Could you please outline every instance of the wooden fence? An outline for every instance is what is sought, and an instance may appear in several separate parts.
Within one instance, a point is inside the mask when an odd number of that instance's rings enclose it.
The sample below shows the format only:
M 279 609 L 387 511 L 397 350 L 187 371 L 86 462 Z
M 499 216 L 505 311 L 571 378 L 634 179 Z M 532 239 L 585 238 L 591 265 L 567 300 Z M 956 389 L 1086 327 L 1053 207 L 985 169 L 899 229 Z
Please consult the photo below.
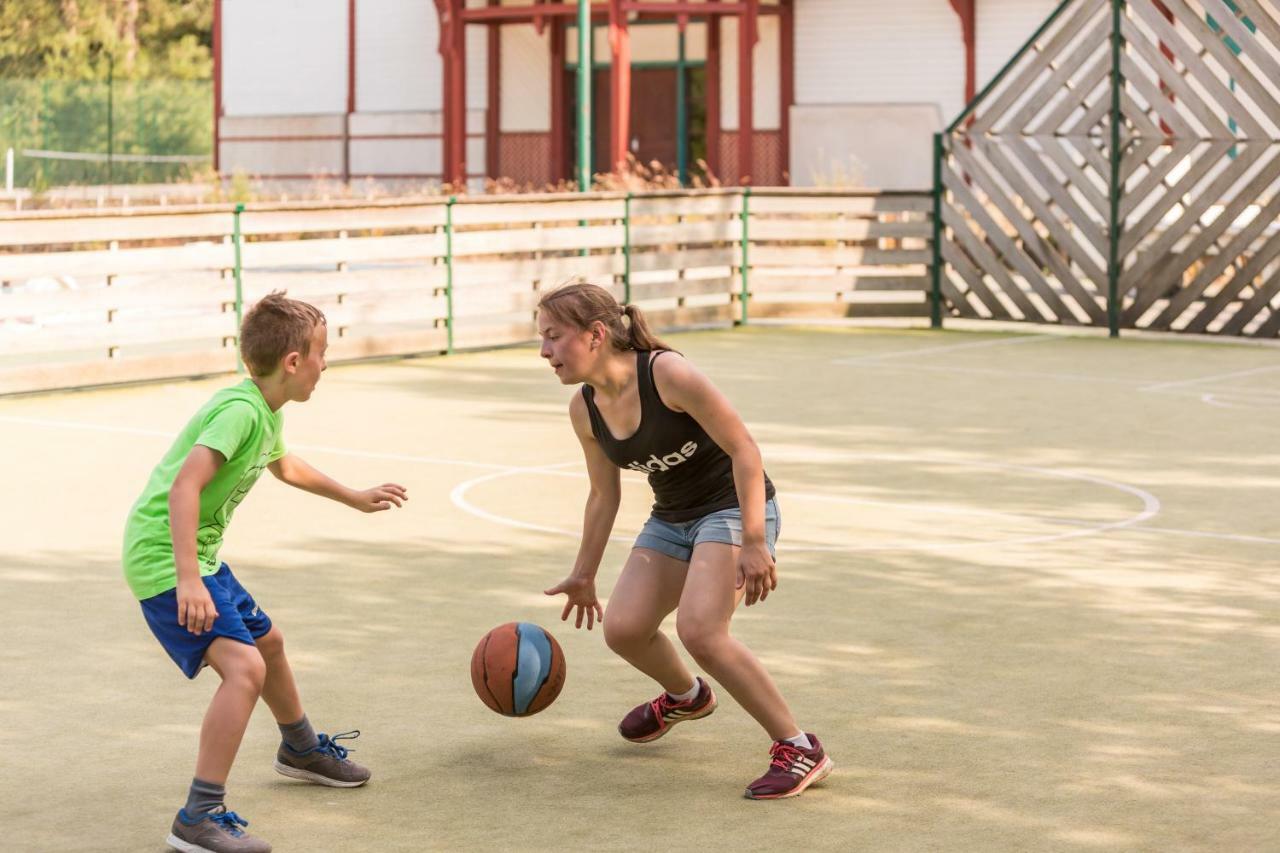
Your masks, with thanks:
M 123 212 L 0 214 L 0 394 L 236 371 L 238 320 L 243 308 L 275 289 L 320 306 L 329 320 L 331 361 L 512 344 L 535 339 L 534 308 L 542 293 L 575 276 L 610 286 L 618 298 L 641 305 L 660 328 L 749 322 L 754 318 L 927 317 L 933 204 L 928 193 L 745 191 L 735 189 L 666 193 L 517 196 L 345 203 L 138 209 Z

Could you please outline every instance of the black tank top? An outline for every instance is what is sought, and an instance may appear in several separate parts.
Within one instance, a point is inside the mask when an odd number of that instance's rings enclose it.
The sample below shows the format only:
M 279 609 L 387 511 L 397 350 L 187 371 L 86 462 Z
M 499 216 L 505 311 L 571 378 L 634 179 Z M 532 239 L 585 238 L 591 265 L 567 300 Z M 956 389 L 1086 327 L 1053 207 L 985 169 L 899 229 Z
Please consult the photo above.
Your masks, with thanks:
M 691 415 L 668 408 L 659 397 L 653 377 L 653 362 L 663 351 L 650 359 L 650 351 L 636 351 L 637 382 L 641 405 L 641 420 L 638 430 L 628 439 L 618 440 L 610 432 L 594 401 L 594 388 L 584 384 L 582 391 L 588 410 L 593 435 L 610 461 L 622 468 L 646 473 L 656 498 L 652 512 L 654 517 L 667 522 L 687 522 L 717 511 L 737 507 L 739 503 L 734 482 L 731 458 L 715 443 Z M 766 500 L 775 497 L 774 486 L 765 475 Z

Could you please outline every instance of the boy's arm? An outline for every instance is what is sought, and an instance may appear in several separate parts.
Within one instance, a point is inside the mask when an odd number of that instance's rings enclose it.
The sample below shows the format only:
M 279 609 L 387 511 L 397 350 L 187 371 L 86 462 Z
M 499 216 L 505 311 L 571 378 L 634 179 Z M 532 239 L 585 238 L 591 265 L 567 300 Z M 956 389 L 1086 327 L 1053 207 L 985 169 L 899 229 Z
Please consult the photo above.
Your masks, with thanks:
M 186 626 L 188 630 L 197 635 L 210 630 L 218 615 L 211 596 L 201 580 L 197 557 L 196 534 L 199 523 L 200 493 L 225 461 L 221 453 L 198 443 L 192 448 L 171 487 L 168 501 L 171 533 L 177 578 L 178 623 Z
M 269 470 L 278 479 L 292 486 L 339 502 L 367 513 L 390 509 L 393 504 L 398 507 L 407 499 L 407 490 L 401 485 L 390 483 L 360 491 L 351 489 L 332 479 L 294 454 L 287 454 L 268 465 Z

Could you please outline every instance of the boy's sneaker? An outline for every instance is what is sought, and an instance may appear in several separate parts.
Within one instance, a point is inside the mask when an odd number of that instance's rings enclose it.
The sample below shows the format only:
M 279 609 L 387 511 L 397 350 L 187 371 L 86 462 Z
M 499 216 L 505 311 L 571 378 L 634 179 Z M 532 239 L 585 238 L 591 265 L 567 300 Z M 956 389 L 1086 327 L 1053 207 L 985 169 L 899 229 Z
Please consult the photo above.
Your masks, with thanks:
M 797 796 L 810 786 L 826 778 L 834 767 L 834 763 L 826 754 L 817 736 L 810 733 L 806 733 L 813 747 L 809 749 L 803 749 L 785 741 L 775 741 L 770 750 L 771 764 L 767 772 L 747 787 L 745 797 L 752 799 L 776 799 Z
M 272 847 L 268 842 L 243 832 L 241 828 L 249 823 L 221 805 L 212 811 L 192 820 L 184 809 L 179 810 L 166 841 L 169 846 L 184 853 L 270 853 Z
M 674 702 L 665 691 L 655 699 L 634 708 L 621 722 L 618 727 L 619 732 L 626 740 L 637 743 L 650 742 L 663 736 L 676 723 L 706 717 L 714 711 L 717 705 L 716 697 L 707 682 L 697 677 L 699 691 L 694 698 L 685 702 Z
M 335 743 L 340 739 L 352 739 L 359 736 L 359 730 L 329 736 L 323 733 L 318 734 L 319 745 L 302 753 L 281 742 L 273 768 L 282 775 L 331 787 L 357 787 L 366 783 L 371 776 L 371 771 L 347 758 L 349 749 Z

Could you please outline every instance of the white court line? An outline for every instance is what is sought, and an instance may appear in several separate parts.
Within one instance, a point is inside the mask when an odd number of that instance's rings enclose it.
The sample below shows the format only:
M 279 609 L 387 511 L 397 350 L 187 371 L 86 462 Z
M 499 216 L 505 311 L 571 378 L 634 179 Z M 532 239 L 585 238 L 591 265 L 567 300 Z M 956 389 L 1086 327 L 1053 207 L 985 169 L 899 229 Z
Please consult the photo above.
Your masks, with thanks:
M 1204 394 L 1199 397 L 1202 402 L 1215 407 L 1227 409 L 1276 408 L 1280 407 L 1280 398 L 1268 398 L 1265 394 L 1251 401 L 1247 399 L 1251 395 L 1246 393 L 1236 394 L 1237 400 L 1243 399 L 1243 402 L 1230 403 L 1219 398 L 1226 394 Z
M 924 462 L 1027 472 L 1053 477 L 1082 481 L 1125 492 L 1139 498 L 1143 504 L 1143 510 L 1118 521 L 1098 524 L 1081 520 L 1075 522 L 1080 529 L 1062 533 L 972 542 L 895 542 L 837 546 L 779 544 L 779 550 L 797 551 L 840 552 L 903 550 L 947 550 L 1040 543 L 1093 535 L 1136 525 L 1158 514 L 1161 504 L 1155 496 L 1137 487 L 1090 475 L 1002 463 L 931 459 L 901 455 L 844 453 L 845 457 L 891 461 Z M 574 537 L 581 532 L 523 521 L 479 508 L 467 498 L 467 493 L 475 486 L 518 473 L 537 473 L 585 478 L 587 474 L 558 471 L 566 464 L 557 464 L 483 475 L 458 484 L 450 494 L 451 501 L 462 510 L 494 523 L 510 527 Z M 802 493 L 789 494 L 783 493 L 783 497 L 838 502 L 856 502 L 857 499 Z M 635 536 L 611 535 L 610 541 L 632 541 Z M 961 510 L 933 505 L 935 511 L 965 513 Z M 1039 517 L 1015 516 L 1023 521 L 1042 521 Z M 990 510 L 976 510 L 972 515 L 992 515 Z M 903 504 L 912 508 L 931 506 Z
M 976 348 L 1033 343 L 1056 339 L 1050 335 L 1026 335 L 1026 336 L 989 340 L 907 350 L 894 351 L 885 353 L 836 359 L 831 363 L 845 365 L 858 364 L 908 356 L 946 352 Z
M 1192 379 L 1160 383 L 1138 389 L 1150 392 L 1162 391 L 1169 388 L 1179 387 L 1207 382 L 1253 375 L 1260 373 L 1280 370 L 1280 365 L 1272 365 L 1250 369 L 1200 377 Z
M 380 452 L 354 450 L 318 445 L 289 443 L 288 448 L 306 451 L 361 458 L 428 464 L 461 466 L 499 471 L 510 471 L 514 466 L 499 464 Z M 0 422 L 67 429 L 72 429 L 127 434 L 174 439 L 177 431 L 163 431 L 151 429 L 1 415 Z
M 459 485 L 451 491 L 451 500 L 468 512 L 498 524 L 563 535 L 578 536 L 579 532 L 518 521 L 495 515 L 475 506 L 465 499 L 466 490 L 482 482 L 516 473 L 531 472 L 554 476 L 582 478 L 586 474 L 561 471 L 579 462 L 556 463 L 544 466 L 526 467 L 400 454 L 353 450 L 315 445 L 293 445 L 299 449 L 358 457 L 426 464 L 451 465 L 488 469 L 495 472 Z M 152 437 L 172 438 L 173 432 L 133 427 L 0 415 L 0 422 Z M 1006 516 L 1019 520 L 1083 526 L 1089 523 L 1084 521 L 1000 513 L 996 511 L 955 509 L 936 505 L 901 503 L 902 507 L 924 512 L 955 514 L 967 512 L 974 515 Z M 1280 544 L 1280 540 L 1248 535 L 1217 533 L 1142 526 L 1135 530 L 1185 536 L 1264 544 Z M 891 502 L 874 501 L 803 493 L 783 493 L 786 497 L 815 498 L 836 502 L 895 505 Z M 945 544 L 944 547 L 969 547 L 1007 542 Z M 610 538 L 619 541 L 631 541 L 634 537 L 615 535 Z M 1090 526 L 1077 535 L 1086 535 L 1099 531 Z M 845 548 L 819 548 L 805 550 L 853 550 Z

